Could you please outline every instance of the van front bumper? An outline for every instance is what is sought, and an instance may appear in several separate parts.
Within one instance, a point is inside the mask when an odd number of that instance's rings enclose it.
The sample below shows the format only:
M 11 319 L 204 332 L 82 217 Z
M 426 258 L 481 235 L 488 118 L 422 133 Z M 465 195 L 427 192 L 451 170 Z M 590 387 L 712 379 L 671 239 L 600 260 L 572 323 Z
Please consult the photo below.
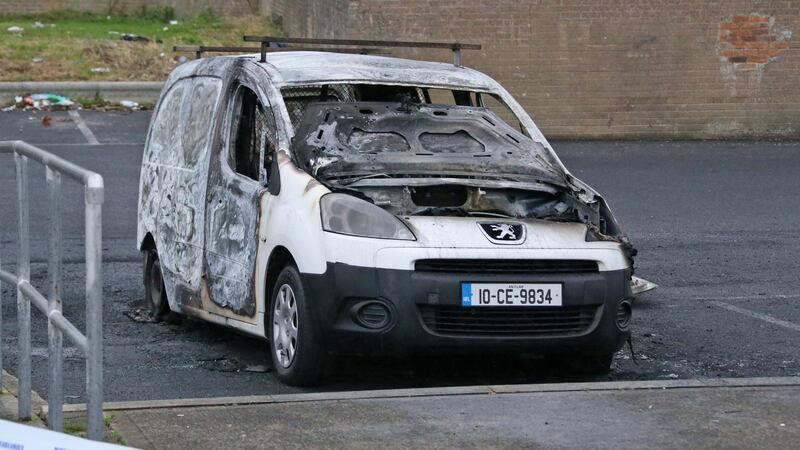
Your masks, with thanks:
M 627 325 L 620 327 L 617 317 L 621 302 L 630 300 L 630 270 L 623 270 L 570 273 L 509 274 L 505 273 L 455 273 L 361 267 L 329 262 L 324 274 L 302 274 L 310 305 L 324 343 L 330 352 L 341 353 L 396 355 L 489 352 L 496 353 L 534 353 L 543 355 L 569 352 L 578 353 L 609 353 L 620 349 L 630 333 Z M 466 308 L 461 306 L 461 283 L 465 281 L 478 283 L 509 282 L 559 282 L 563 284 L 562 307 L 506 307 Z M 359 311 L 366 305 L 383 305 L 389 316 L 388 321 L 375 328 L 366 325 Z M 514 321 L 520 331 L 496 330 L 505 320 Z M 368 311 L 367 318 L 376 316 Z

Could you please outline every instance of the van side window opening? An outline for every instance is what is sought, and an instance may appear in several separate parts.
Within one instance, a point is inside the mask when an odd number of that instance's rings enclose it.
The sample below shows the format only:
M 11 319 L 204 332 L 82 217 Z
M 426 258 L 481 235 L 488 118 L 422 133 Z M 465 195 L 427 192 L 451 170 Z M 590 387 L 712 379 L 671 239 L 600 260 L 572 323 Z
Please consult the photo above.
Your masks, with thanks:
M 182 105 L 184 89 L 188 84 L 188 80 L 181 80 L 166 95 L 160 105 L 154 124 L 147 151 L 146 160 L 150 162 L 158 161 L 164 164 L 174 164 L 174 156 L 172 150 L 178 145 L 181 105 Z
M 264 142 L 260 141 L 264 148 L 264 167 L 266 168 L 269 164 L 269 156 L 273 154 L 278 148 L 277 126 L 276 125 L 274 116 L 270 108 L 268 108 L 256 116 L 256 124 L 259 138 Z
M 262 141 L 268 132 L 266 130 L 266 113 L 256 94 L 248 88 L 240 87 L 237 101 L 235 105 L 231 144 L 229 155 L 229 163 L 236 172 L 258 182 L 261 164 L 261 153 Z
M 221 80 L 212 78 L 197 77 L 195 81 L 191 92 L 191 100 L 188 105 L 188 111 L 185 124 L 182 131 L 183 157 L 185 167 L 192 167 L 202 158 L 206 151 L 215 107 L 221 87 Z
M 146 155 L 146 162 L 157 162 L 164 165 L 192 169 L 206 153 L 215 106 L 221 89 L 221 80 L 208 77 L 194 77 L 196 78 L 179 80 L 166 95 L 158 110 Z

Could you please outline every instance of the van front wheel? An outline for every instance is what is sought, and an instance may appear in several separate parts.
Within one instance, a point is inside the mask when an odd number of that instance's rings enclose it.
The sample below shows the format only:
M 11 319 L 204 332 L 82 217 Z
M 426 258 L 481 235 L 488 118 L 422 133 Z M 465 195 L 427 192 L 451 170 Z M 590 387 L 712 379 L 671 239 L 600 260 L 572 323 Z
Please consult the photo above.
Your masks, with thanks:
M 162 272 L 160 260 L 156 251 L 154 250 L 146 250 L 145 255 L 145 305 L 149 310 L 152 317 L 155 321 L 161 321 L 170 312 Z
M 268 336 L 273 364 L 278 378 L 287 385 L 306 386 L 316 384 L 322 375 L 324 368 L 325 353 L 318 335 L 317 329 L 298 270 L 291 265 L 284 268 L 278 277 L 271 299 L 269 312 Z

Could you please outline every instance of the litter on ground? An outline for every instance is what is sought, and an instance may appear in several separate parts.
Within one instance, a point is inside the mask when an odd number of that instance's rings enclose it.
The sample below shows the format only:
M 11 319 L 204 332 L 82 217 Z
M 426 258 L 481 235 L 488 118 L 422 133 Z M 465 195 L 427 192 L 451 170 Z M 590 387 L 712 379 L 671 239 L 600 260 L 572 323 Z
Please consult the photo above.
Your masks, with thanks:
M 135 35 L 136 34 L 123 33 L 120 38 L 121 40 L 128 41 L 137 42 L 141 42 L 145 43 L 150 42 L 150 39 L 143 36 Z
M 121 102 L 120 100 L 120 105 L 126 108 L 134 110 L 138 110 L 140 107 L 139 103 L 138 103 L 134 101 L 126 100 L 122 100 Z

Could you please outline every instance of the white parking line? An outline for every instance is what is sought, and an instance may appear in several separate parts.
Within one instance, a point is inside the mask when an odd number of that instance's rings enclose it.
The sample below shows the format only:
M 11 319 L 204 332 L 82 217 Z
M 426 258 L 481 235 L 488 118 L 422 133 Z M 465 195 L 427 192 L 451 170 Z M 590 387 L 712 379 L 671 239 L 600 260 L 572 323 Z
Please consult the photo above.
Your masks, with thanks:
M 764 300 L 779 300 L 800 299 L 800 294 L 769 294 L 767 295 L 734 296 L 694 297 L 684 297 L 676 298 L 668 297 L 665 299 L 672 301 L 682 300 L 687 301 L 748 301 L 755 300 L 759 301 Z
M 756 312 L 720 301 L 711 301 L 711 303 L 722 308 L 735 312 L 770 323 L 776 325 L 796 331 L 800 332 L 800 325 L 779 319 L 769 315 Z
M 98 145 L 99 142 L 93 133 L 84 121 L 79 114 L 77 110 L 68 110 L 69 115 L 75 123 L 90 145 Z

